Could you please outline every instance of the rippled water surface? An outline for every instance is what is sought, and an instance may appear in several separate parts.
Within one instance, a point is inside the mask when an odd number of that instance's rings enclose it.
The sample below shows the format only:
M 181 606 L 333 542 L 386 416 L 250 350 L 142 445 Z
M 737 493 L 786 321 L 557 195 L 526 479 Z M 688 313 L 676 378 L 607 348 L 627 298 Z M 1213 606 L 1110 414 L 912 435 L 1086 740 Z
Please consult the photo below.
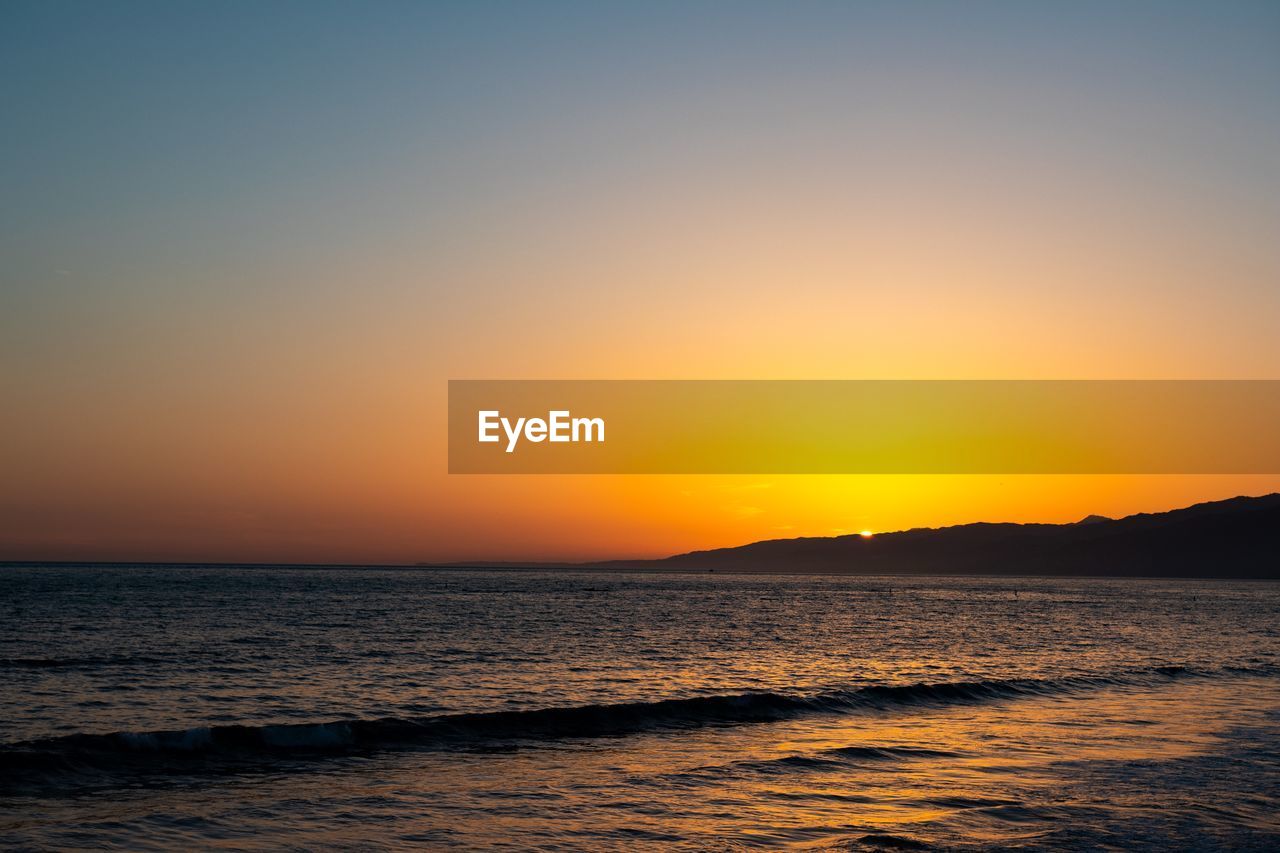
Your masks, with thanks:
M 24 846 L 410 847 L 475 849 L 1006 848 L 1276 849 L 1280 832 L 1280 585 L 1255 583 L 1075 579 L 879 578 L 388 570 L 383 569 L 117 568 L 0 568 L 0 843 Z

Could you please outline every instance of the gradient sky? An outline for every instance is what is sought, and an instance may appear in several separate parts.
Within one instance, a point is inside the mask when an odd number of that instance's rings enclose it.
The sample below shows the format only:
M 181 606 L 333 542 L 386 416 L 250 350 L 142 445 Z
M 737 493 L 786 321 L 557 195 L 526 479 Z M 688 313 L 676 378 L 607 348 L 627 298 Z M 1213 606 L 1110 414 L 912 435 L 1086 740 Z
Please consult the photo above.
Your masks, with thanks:
M 0 7 L 0 390 L 4 401 L 0 475 L 0 558 L 382 561 L 654 555 L 768 537 L 989 520 L 1066 521 L 1280 489 L 1280 477 L 451 477 L 446 474 L 445 405 L 448 378 L 1280 378 L 1280 3 L 693 3 L 689 4 L 9 2 Z

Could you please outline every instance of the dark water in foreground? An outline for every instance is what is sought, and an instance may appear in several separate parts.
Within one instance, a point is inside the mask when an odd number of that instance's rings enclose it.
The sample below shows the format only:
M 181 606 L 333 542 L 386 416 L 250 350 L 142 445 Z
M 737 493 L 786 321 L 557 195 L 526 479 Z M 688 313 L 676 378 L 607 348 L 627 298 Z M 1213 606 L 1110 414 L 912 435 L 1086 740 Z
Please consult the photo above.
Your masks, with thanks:
M 18 847 L 235 848 L 680 849 L 1280 849 L 1280 584 L 1134 580 L 863 578 L 277 569 L 8 569 L 0 569 L 0 845 Z

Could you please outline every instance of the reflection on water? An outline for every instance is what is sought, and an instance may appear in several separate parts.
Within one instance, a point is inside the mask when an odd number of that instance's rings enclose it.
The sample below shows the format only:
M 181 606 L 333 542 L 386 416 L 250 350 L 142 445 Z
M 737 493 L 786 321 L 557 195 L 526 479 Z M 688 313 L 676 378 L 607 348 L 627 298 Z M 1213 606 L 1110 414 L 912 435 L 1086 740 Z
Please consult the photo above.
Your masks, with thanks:
M 1 574 L 2 639 L 0 832 L 19 845 L 453 847 L 460 849 L 911 849 L 915 847 L 1273 849 L 1280 840 L 1280 589 L 1270 584 L 1014 579 L 858 579 L 210 569 L 174 571 L 9 571 Z

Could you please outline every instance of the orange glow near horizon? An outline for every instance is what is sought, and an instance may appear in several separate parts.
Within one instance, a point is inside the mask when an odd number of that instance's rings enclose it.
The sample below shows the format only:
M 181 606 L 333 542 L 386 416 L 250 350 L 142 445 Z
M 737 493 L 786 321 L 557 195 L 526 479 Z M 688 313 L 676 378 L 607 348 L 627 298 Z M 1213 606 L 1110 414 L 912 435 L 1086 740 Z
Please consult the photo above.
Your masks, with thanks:
M 161 515 L 154 509 L 160 498 L 139 490 L 114 503 L 89 492 L 83 500 L 90 509 L 100 499 L 103 507 L 81 514 L 71 526 L 64 513 L 26 512 L 22 530 L 6 529 L 8 559 L 405 563 L 458 560 L 579 560 L 659 557 L 686 551 L 737 545 L 764 539 L 857 534 L 988 521 L 1068 523 L 1093 513 L 1114 517 L 1176 508 L 1200 501 L 1280 491 L 1280 476 L 791 476 L 762 479 L 738 476 L 526 477 L 467 477 L 450 484 L 447 502 L 427 483 L 403 483 L 400 490 L 382 495 L 355 480 L 346 481 L 364 495 L 353 499 L 336 473 L 322 491 L 267 494 L 253 514 L 211 503 L 207 493 L 172 500 Z

